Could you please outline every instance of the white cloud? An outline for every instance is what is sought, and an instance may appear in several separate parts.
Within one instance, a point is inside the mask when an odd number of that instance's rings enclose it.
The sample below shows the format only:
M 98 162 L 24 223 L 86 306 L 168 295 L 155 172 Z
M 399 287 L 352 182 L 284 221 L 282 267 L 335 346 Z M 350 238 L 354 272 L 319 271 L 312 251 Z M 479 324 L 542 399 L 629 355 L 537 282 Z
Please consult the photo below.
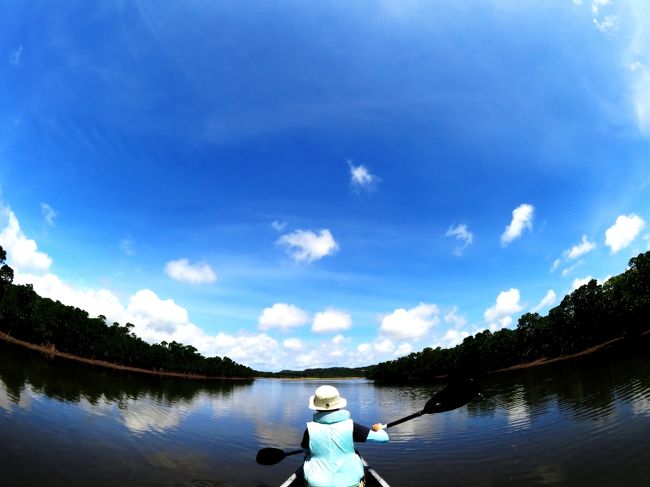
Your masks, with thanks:
M 636 116 L 637 126 L 642 134 L 650 137 L 650 31 L 648 27 L 650 23 L 650 3 L 645 0 L 632 0 L 621 4 L 622 8 L 630 11 L 624 14 L 626 19 L 626 38 L 630 41 L 623 54 L 622 65 L 628 65 L 628 86 L 629 96 Z
M 41 203 L 41 208 L 43 216 L 46 222 L 49 226 L 54 226 L 54 220 L 58 214 L 58 212 L 54 210 L 51 206 L 46 203 Z
M 613 34 L 618 28 L 618 17 L 616 16 L 609 15 L 601 18 L 603 19 L 593 18 L 594 24 L 599 31 L 606 34 Z
M 131 256 L 135 255 L 135 247 L 133 241 L 129 238 L 125 238 L 120 241 L 119 247 L 127 256 Z
M 338 249 L 338 245 L 328 229 L 323 229 L 317 234 L 311 231 L 297 230 L 291 233 L 283 235 L 278 241 L 279 244 L 285 245 L 295 261 L 300 262 L 304 261 L 311 262 L 332 254 Z
M 408 310 L 401 308 L 394 311 L 390 314 L 383 317 L 380 328 L 380 332 L 394 339 L 415 339 L 422 338 L 429 330 L 433 326 L 439 324 L 439 319 L 438 315 L 439 311 L 438 307 L 434 304 L 422 304 Z
M 457 314 L 458 310 L 456 307 L 453 307 L 448 313 L 444 315 L 444 321 L 449 324 L 453 325 L 457 329 L 464 328 L 467 324 L 466 318 Z
M 290 350 L 294 351 L 299 350 L 304 346 L 303 342 L 300 339 L 296 338 L 288 338 L 283 341 L 283 347 Z
M 440 343 L 437 345 L 446 348 L 451 348 L 462 343 L 463 340 L 470 335 L 468 332 L 463 330 L 450 329 L 446 332 L 441 344 Z
M 359 353 L 360 354 L 365 354 L 369 353 L 372 349 L 372 345 L 368 343 L 362 343 L 357 346 L 357 350 Z
M 581 243 L 575 245 L 568 250 L 564 252 L 564 256 L 568 259 L 573 260 L 577 258 L 590 252 L 596 248 L 596 243 L 589 241 L 586 235 L 583 235 L 582 238 Z
M 405 356 L 411 353 L 412 352 L 412 348 L 410 344 L 405 342 L 406 343 L 401 343 L 395 351 L 394 354 L 397 357 Z
M 316 313 L 313 322 L 312 331 L 316 333 L 326 333 L 340 331 L 349 329 L 352 324 L 351 316 L 347 313 L 343 311 L 334 309 L 329 309 L 325 311 Z
M 631 80 L 630 85 L 631 96 L 635 111 L 639 129 L 646 135 L 650 135 L 650 69 L 647 65 L 636 62 L 631 70 Z M 648 56 L 650 61 L 650 52 Z
M 592 20 L 595 27 L 604 34 L 611 35 L 619 28 L 618 17 L 614 15 L 603 13 L 603 7 L 611 5 L 610 0 L 592 0 L 591 5 Z
M 37 250 L 37 245 L 35 241 L 26 237 L 20 228 L 19 223 L 13 211 L 5 207 L 0 207 L 0 222 L 4 227 L 0 235 L 0 244 L 7 253 L 7 263 L 17 272 L 24 271 L 47 272 L 52 263 L 52 259 L 46 254 Z
M 282 231 L 286 227 L 287 223 L 287 222 L 284 221 L 274 220 L 271 224 L 274 229 L 278 231 Z
M 591 275 L 583 278 L 576 278 L 572 283 L 572 291 L 574 291 L 584 285 L 587 284 L 593 279 Z
M 182 307 L 178 305 L 171 299 L 161 299 L 152 291 L 148 289 L 142 289 L 137 292 L 130 298 L 126 313 L 136 323 L 142 326 L 157 332 L 162 332 L 173 333 L 179 325 L 183 325 L 189 323 L 189 317 L 187 311 Z
M 336 345 L 340 345 L 344 343 L 345 339 L 346 338 L 342 335 L 341 334 L 337 335 L 331 339 L 332 344 Z
M 370 191 L 376 188 L 379 180 L 375 175 L 371 174 L 369 170 L 363 165 L 356 166 L 349 160 L 347 160 L 350 170 L 350 181 L 353 188 L 358 189 L 362 189 Z
M 575 269 L 579 267 L 583 264 L 582 260 L 576 262 L 572 265 L 562 270 L 562 276 L 565 277 L 572 273 Z
M 501 237 L 501 242 L 502 246 L 506 246 L 521 235 L 525 229 L 532 230 L 532 223 L 534 215 L 534 206 L 527 204 L 523 204 L 513 210 L 511 223 L 507 226 Z
M 591 10 L 593 15 L 597 15 L 600 13 L 600 9 L 604 6 L 609 5 L 611 4 L 611 0 L 592 0 L 591 5 Z
M 23 50 L 23 46 L 21 45 L 16 49 L 11 51 L 10 54 L 9 59 L 9 63 L 13 66 L 19 66 L 20 64 L 22 54 Z
M 455 238 L 461 242 L 462 244 L 454 248 L 454 253 L 459 256 L 460 256 L 467 247 L 473 243 L 473 234 L 470 232 L 465 224 L 460 224 L 456 226 L 452 226 L 446 231 L 445 237 L 451 237 Z
M 628 215 L 620 215 L 616 220 L 615 224 L 606 230 L 605 235 L 605 244 L 610 247 L 612 254 L 616 253 L 630 245 L 643 229 L 646 225 L 645 220 L 634 214 Z
M 269 308 L 265 308 L 258 319 L 258 324 L 260 329 L 265 330 L 272 328 L 278 328 L 285 331 L 304 325 L 309 319 L 308 314 L 304 311 L 296 306 L 285 303 L 276 303 Z
M 395 349 L 395 344 L 388 338 L 380 336 L 373 342 L 372 347 L 374 351 L 384 354 L 392 353 Z
M 520 302 L 520 293 L 518 289 L 512 288 L 510 290 L 501 292 L 497 297 L 495 305 L 487 309 L 484 314 L 485 319 L 490 325 L 491 329 L 496 329 L 508 326 L 512 321 L 512 315 L 521 311 L 523 308 Z
M 538 304 L 531 309 L 532 313 L 538 312 L 544 309 L 547 309 L 555 303 L 557 296 L 554 290 L 550 289 Z
M 165 271 L 168 276 L 175 280 L 194 284 L 211 283 L 216 281 L 217 275 L 209 265 L 203 262 L 192 264 L 189 263 L 188 259 L 182 258 L 182 259 L 170 261 L 165 266 Z
M 553 272 L 558 269 L 562 262 L 562 260 L 560 259 L 556 259 L 552 264 L 550 271 Z

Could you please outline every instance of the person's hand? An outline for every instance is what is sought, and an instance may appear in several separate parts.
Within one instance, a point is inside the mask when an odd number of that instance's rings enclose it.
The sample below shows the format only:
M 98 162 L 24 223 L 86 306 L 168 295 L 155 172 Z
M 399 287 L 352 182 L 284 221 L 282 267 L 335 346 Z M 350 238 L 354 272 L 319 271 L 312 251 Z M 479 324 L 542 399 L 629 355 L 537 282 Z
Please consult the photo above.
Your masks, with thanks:
M 376 432 L 379 431 L 383 429 L 383 425 L 381 423 L 377 423 L 372 425 L 371 429 Z

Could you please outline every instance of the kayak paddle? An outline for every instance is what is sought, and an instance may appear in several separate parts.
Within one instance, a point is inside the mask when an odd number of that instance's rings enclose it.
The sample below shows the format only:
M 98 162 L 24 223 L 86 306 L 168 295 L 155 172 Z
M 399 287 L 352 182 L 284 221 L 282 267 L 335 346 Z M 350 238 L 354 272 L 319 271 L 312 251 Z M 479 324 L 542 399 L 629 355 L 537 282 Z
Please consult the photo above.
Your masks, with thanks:
M 264 465 L 274 465 L 282 461 L 285 457 L 296 454 L 304 453 L 303 449 L 292 451 L 287 453 L 280 449 L 274 448 L 264 448 L 258 451 L 256 458 L 257 463 Z
M 410 415 L 387 424 L 384 428 L 389 428 L 425 414 L 429 414 L 445 412 L 458 408 L 466 404 L 479 394 L 479 388 L 473 379 L 465 379 L 449 383 L 444 389 L 437 393 L 427 402 L 422 410 Z

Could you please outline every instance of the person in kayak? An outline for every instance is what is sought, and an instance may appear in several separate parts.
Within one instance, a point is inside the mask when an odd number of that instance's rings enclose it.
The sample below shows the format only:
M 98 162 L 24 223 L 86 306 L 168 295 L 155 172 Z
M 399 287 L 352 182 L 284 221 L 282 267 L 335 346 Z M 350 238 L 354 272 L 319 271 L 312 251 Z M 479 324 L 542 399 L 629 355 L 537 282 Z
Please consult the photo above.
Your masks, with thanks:
M 353 487 L 360 485 L 364 475 L 364 468 L 360 457 L 355 453 L 354 442 L 364 442 L 368 441 L 384 443 L 390 439 L 379 422 L 369 428 L 354 422 L 350 418 L 350 413 L 344 409 L 348 403 L 334 386 L 324 385 L 317 388 L 314 395 L 309 398 L 309 408 L 315 411 L 312 422 L 308 422 L 301 445 L 308 453 L 303 467 L 305 479 L 310 487 Z

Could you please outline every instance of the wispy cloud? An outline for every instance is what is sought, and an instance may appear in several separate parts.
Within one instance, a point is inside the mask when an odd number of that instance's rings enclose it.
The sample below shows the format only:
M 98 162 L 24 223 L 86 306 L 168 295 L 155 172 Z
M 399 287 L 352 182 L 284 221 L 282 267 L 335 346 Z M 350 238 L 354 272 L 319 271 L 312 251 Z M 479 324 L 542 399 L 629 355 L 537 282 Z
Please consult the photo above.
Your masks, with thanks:
M 611 250 L 612 254 L 616 253 L 630 245 L 643 229 L 646 225 L 645 221 L 640 217 L 635 214 L 620 215 L 612 226 L 605 231 L 605 243 Z
M 119 245 L 121 250 L 128 256 L 132 256 L 135 255 L 135 247 L 134 243 L 132 239 L 128 237 L 126 237 L 121 240 Z
M 283 235 L 276 243 L 286 246 L 293 259 L 298 262 L 311 262 L 333 254 L 338 250 L 338 245 L 329 229 L 322 229 L 318 234 L 314 232 L 305 230 L 297 230 L 291 233 Z
M 350 171 L 350 183 L 353 189 L 357 190 L 362 189 L 368 191 L 374 190 L 379 182 L 379 178 L 368 170 L 368 168 L 363 165 L 355 166 L 351 160 L 347 161 Z
M 573 246 L 562 254 L 568 259 L 573 260 L 586 254 L 590 252 L 596 248 L 596 243 L 589 241 L 586 235 L 583 235 L 580 243 Z
M 473 234 L 468 230 L 467 225 L 463 224 L 458 224 L 460 225 L 450 227 L 445 234 L 445 237 L 455 238 L 461 242 L 461 245 L 456 246 L 454 249 L 454 254 L 458 256 L 462 255 L 465 249 L 473 243 Z
M 211 283 L 216 281 L 217 275 L 209 265 L 203 262 L 192 264 L 187 259 L 183 258 L 178 260 L 174 260 L 167 263 L 165 267 L 165 271 L 168 276 L 175 280 L 188 283 L 195 284 Z
M 547 309 L 553 305 L 557 301 L 557 296 L 554 290 L 550 289 L 538 304 L 529 310 L 534 313 L 539 312 L 544 309 Z
M 444 317 L 445 322 L 452 325 L 455 329 L 464 328 L 467 324 L 467 318 L 458 315 L 458 307 L 453 307 L 450 311 L 445 314 Z
M 278 220 L 274 220 L 271 224 L 272 227 L 277 231 L 282 231 L 287 226 L 287 222 Z
M 576 269 L 582 266 L 583 262 L 584 261 L 580 260 L 563 269 L 561 274 L 564 278 L 565 277 L 569 275 Z
M 18 48 L 11 51 L 9 57 L 9 63 L 13 66 L 19 66 L 20 64 L 23 50 L 23 46 L 21 44 Z
M 506 246 L 516 239 L 520 237 L 525 229 L 532 230 L 532 225 L 534 214 L 534 207 L 529 204 L 523 204 L 513 210 L 511 223 L 507 225 L 505 230 L 501 237 L 501 242 L 502 246 Z
M 51 206 L 46 203 L 41 203 L 41 208 L 42 214 L 48 226 L 54 226 L 54 219 L 58 216 L 58 212 L 54 210 Z

